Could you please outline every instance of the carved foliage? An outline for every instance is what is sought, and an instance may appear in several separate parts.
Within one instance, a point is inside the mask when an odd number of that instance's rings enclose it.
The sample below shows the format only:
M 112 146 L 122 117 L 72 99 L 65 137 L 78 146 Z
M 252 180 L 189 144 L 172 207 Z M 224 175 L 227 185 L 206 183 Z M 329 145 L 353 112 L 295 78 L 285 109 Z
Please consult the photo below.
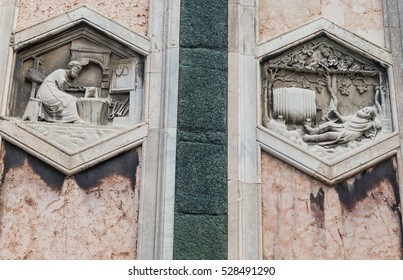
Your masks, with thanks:
M 270 57 L 262 62 L 262 83 L 263 125 L 273 131 L 295 141 L 302 146 L 317 151 L 316 143 L 305 143 L 304 139 L 312 139 L 303 135 L 308 133 L 304 127 L 322 127 L 327 122 L 341 123 L 341 116 L 348 116 L 356 114 L 360 109 L 367 107 L 376 108 L 377 117 L 380 123 L 376 125 L 378 132 L 382 126 L 382 134 L 390 134 L 392 130 L 390 99 L 386 70 L 379 64 L 358 54 L 326 37 L 320 37 L 285 51 L 279 55 Z M 315 98 L 302 98 L 307 90 L 313 92 Z M 295 114 L 299 110 L 299 118 L 290 118 L 285 116 Z M 279 90 L 285 96 L 278 98 Z M 309 131 L 313 133 L 321 130 L 317 129 Z M 295 96 L 299 92 L 301 99 Z M 345 152 L 351 149 L 343 147 Z M 335 146 L 327 147 L 334 150 Z M 357 141 L 363 140 L 358 136 Z M 316 107 L 312 113 L 312 106 Z
M 331 72 L 352 72 L 373 71 L 377 71 L 377 67 L 370 62 L 351 53 L 344 48 L 333 43 L 327 39 L 322 38 L 303 45 L 288 53 L 274 59 L 270 60 L 269 64 L 270 68 L 280 68 L 313 71 L 319 71 L 323 70 L 323 67 L 327 67 Z

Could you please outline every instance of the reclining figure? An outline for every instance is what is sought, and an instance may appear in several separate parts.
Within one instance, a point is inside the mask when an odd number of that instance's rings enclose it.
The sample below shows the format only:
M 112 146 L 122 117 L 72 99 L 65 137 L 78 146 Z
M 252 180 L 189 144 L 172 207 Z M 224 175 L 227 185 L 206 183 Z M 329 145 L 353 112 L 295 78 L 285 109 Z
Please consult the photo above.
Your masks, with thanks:
M 306 142 L 315 142 L 322 146 L 342 144 L 357 140 L 358 141 L 364 137 L 374 139 L 382 127 L 381 122 L 378 117 L 376 106 L 366 107 L 361 109 L 353 115 L 349 116 L 341 116 L 337 111 L 333 111 L 333 114 L 338 118 L 334 121 L 329 121 L 322 124 L 317 128 L 313 128 L 306 125 L 304 127 L 307 133 L 301 138 Z

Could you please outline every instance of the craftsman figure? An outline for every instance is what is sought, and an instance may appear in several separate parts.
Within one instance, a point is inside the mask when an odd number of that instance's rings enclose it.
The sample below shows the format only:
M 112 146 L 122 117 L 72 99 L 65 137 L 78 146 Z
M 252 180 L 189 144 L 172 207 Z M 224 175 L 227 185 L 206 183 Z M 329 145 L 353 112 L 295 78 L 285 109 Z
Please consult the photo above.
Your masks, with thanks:
M 71 61 L 68 65 L 68 69 L 57 69 L 45 78 L 45 79 L 38 90 L 37 96 L 42 102 L 42 111 L 40 115 L 40 120 L 44 120 L 50 122 L 61 122 L 68 123 L 72 122 L 77 123 L 86 123 L 79 117 L 76 105 L 77 98 L 67 92 L 74 92 L 85 91 L 82 87 L 73 86 L 72 81 L 77 78 L 82 68 L 82 64 L 77 61 Z

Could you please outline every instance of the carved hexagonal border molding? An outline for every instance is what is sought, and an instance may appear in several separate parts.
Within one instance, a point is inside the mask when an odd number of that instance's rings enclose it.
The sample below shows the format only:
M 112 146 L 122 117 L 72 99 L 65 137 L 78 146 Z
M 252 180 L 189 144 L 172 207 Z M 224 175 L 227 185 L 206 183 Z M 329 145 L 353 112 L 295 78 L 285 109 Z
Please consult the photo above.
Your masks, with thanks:
M 0 120 L 0 134 L 2 138 L 52 166 L 69 176 L 135 147 L 141 144 L 148 135 L 148 124 L 144 122 L 123 128 L 113 127 L 102 127 L 103 130 L 107 131 L 106 135 L 95 141 L 76 149 L 72 149 L 47 137 L 31 127 L 32 122 L 26 122 L 13 118 L 2 116 Z M 56 17 L 13 34 L 13 48 L 15 53 L 33 44 L 37 44 L 83 25 L 87 26 L 133 51 L 143 56 L 147 56 L 151 47 L 149 39 L 122 26 L 84 6 L 60 15 Z M 87 126 L 81 125 L 83 129 L 95 129 L 102 128 L 93 125 Z M 64 128 L 79 127 L 75 124 L 63 124 Z
M 150 48 L 150 41 L 149 39 L 126 28 L 92 10 L 85 6 L 83 6 L 76 9 L 72 10 L 50 19 L 30 27 L 17 32 L 14 35 L 13 49 L 16 51 L 26 46 L 43 40 L 51 36 L 56 35 L 80 25 L 80 24 L 84 23 L 92 27 L 96 30 L 105 34 L 122 44 L 134 50 L 142 55 L 148 55 Z
M 117 129 L 108 137 L 103 138 L 89 145 L 76 150 L 72 150 L 66 149 L 63 145 L 52 140 L 32 129 L 22 121 L 18 121 L 14 119 L 4 118 L 0 122 L 0 135 L 6 140 L 57 169 L 68 176 L 72 175 L 88 168 L 121 153 L 129 150 L 141 144 L 147 136 L 148 126 L 144 123 L 125 130 Z M 71 126 L 77 127 L 77 124 L 63 124 L 65 129 Z
M 256 56 L 260 62 L 264 61 L 266 57 L 271 57 L 275 56 L 320 36 L 324 36 L 336 43 L 352 51 L 357 54 L 376 62 L 380 64 L 387 72 L 391 103 L 391 107 L 393 127 L 393 132 L 378 138 L 372 142 L 361 146 L 347 153 L 337 156 L 331 160 L 326 160 L 313 154 L 290 141 L 286 138 L 264 127 L 261 122 L 257 129 L 257 140 L 263 150 L 273 155 L 298 169 L 328 185 L 333 185 L 386 159 L 396 154 L 400 145 L 399 140 L 399 134 L 397 130 L 396 106 L 394 100 L 393 72 L 391 54 L 356 35 L 324 19 L 318 19 L 300 28 L 294 30 L 286 34 L 259 45 L 256 49 Z

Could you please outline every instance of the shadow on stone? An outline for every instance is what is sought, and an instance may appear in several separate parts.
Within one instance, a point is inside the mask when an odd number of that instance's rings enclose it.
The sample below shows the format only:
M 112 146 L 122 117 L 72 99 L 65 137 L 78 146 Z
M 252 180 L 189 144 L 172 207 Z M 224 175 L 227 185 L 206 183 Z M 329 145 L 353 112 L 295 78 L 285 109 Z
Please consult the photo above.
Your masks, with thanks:
M 127 152 L 107 160 L 79 173 L 74 176 L 77 183 L 81 188 L 86 189 L 90 189 L 99 186 L 103 180 L 109 177 L 119 175 L 129 179 L 131 183 L 131 187 L 133 191 L 136 183 L 136 171 L 139 164 L 138 152 L 134 149 Z

